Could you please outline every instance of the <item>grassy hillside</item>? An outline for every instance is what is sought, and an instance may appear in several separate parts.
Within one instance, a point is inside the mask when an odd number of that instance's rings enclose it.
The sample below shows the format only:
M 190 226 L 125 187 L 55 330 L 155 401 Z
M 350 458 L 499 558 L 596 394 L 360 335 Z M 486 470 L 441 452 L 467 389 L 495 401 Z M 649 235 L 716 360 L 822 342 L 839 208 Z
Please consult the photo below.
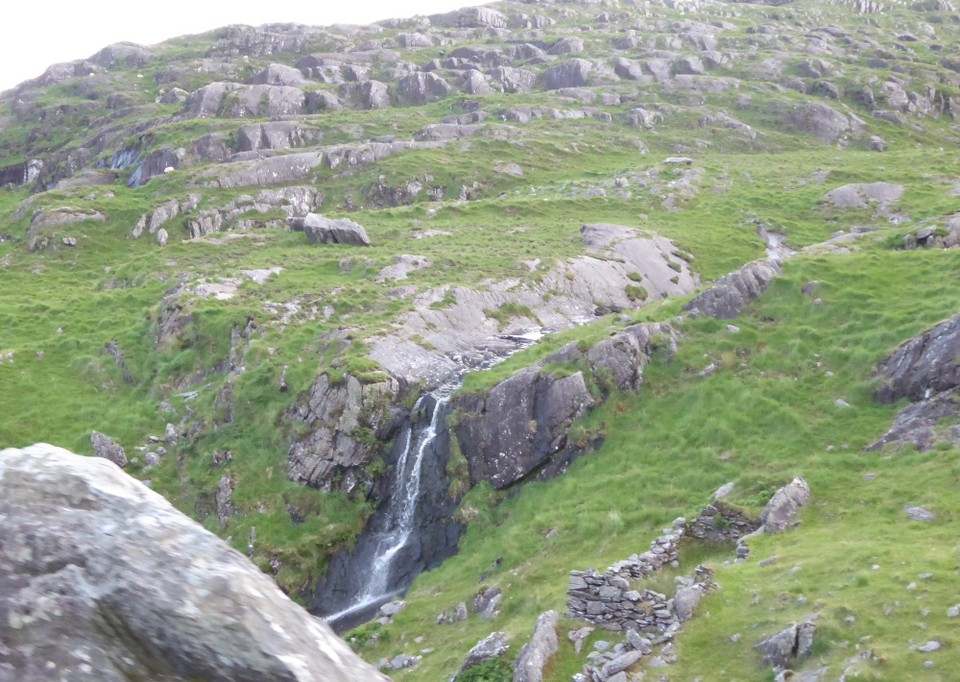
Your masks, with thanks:
M 463 390 L 480 392 L 574 340 L 588 345 L 635 321 L 670 321 L 682 334 L 677 357 L 654 356 L 640 392 L 614 395 L 574 425 L 573 438 L 604 443 L 556 479 L 495 492 L 484 482 L 467 492 L 456 515 L 468 524 L 457 556 L 417 580 L 393 624 L 365 626 L 352 637 L 369 661 L 431 650 L 396 679 L 447 680 L 472 645 L 495 629 L 509 634 L 512 660 L 544 609 L 564 610 L 569 570 L 607 566 L 647 547 L 665 524 L 697 513 L 720 485 L 733 480 L 732 502 L 755 514 L 794 475 L 804 475 L 814 495 L 797 529 L 752 541 L 750 561 L 736 564 L 731 547 L 688 547 L 680 573 L 707 563 L 720 584 L 676 642 L 677 663 L 646 678 L 771 680 L 751 645 L 800 617 L 818 614 L 815 655 L 804 670 L 827 667 L 826 678 L 949 680 L 960 650 L 945 610 L 957 601 L 957 450 L 863 452 L 888 429 L 899 406 L 873 402 L 874 368 L 902 342 L 960 311 L 960 257 L 956 248 L 903 250 L 904 237 L 931 226 L 940 237 L 959 210 L 960 25 L 947 3 L 887 4 L 799 1 L 780 6 L 727 3 L 494 3 L 503 21 L 412 19 L 365 27 L 231 27 L 150 47 L 121 46 L 57 69 L 0 96 L 0 208 L 0 448 L 44 441 L 92 455 L 91 432 L 106 432 L 133 458 L 127 470 L 245 553 L 296 598 L 307 599 L 333 553 L 350 548 L 384 494 L 391 442 L 362 425 L 346 434 L 376 450 L 365 465 L 372 486 L 345 486 L 342 472 L 315 489 L 288 479 L 288 450 L 318 427 L 297 418 L 317 377 L 383 382 L 389 371 L 370 357 L 373 341 L 404 335 L 424 351 L 441 353 L 427 338 L 404 327 L 413 312 L 452 308 L 457 286 L 488 296 L 536 288 L 588 250 L 579 231 L 586 223 L 610 223 L 664 236 L 704 284 L 766 254 L 765 233 L 792 250 L 783 275 L 737 320 L 679 319 L 685 300 L 633 295 L 634 307 L 546 337 L 490 370 L 466 375 Z M 301 187 L 313 192 L 309 211 L 362 224 L 373 245 L 313 244 L 286 222 L 308 211 L 291 198 Z M 498 617 L 437 626 L 435 618 L 491 584 L 505 593 Z M 564 624 L 548 680 L 567 680 L 582 667 L 598 633 L 575 655 Z M 840 205 L 827 194 L 850 184 L 902 185 L 902 197 Z M 279 63 L 301 75 L 247 106 L 248 79 Z M 529 308 L 508 304 L 475 312 L 500 331 L 527 323 Z M 403 254 L 422 256 L 429 265 L 395 280 L 382 273 Z M 442 77 L 448 90 L 411 94 L 404 79 Z M 408 410 L 424 385 L 395 376 L 402 385 L 397 406 Z M 171 206 L 164 244 L 148 226 L 156 210 Z M 584 71 L 557 89 L 550 70 L 572 62 Z M 908 521 L 905 505 L 921 505 L 937 514 L 930 524 Z M 867 232 L 855 241 L 808 249 L 840 232 Z M 379 82 L 387 95 L 376 107 L 363 96 Z M 43 162 L 39 175 L 20 183 L 27 160 Z M 251 126 L 274 131 L 247 149 Z M 231 487 L 227 512 L 216 496 L 224 478 Z M 944 645 L 929 655 L 914 650 L 930 638 Z M 290 112 L 277 103 L 292 90 L 297 104 Z M 228 84 L 221 100 L 208 95 L 217 82 Z

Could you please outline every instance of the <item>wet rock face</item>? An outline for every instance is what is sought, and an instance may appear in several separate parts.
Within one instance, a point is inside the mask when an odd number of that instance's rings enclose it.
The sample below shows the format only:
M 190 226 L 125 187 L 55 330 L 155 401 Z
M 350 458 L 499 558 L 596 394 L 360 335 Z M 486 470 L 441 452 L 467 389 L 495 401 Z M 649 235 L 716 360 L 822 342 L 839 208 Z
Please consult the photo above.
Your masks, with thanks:
M 168 502 L 103 459 L 82 457 L 48 445 L 0 451 L 0 516 L 5 520 L 0 561 L 0 678 L 35 682 L 64 678 L 81 682 L 124 682 L 131 679 L 194 680 L 370 681 L 387 679 L 361 660 L 326 627 L 284 596 L 270 579 L 236 551 L 173 508 Z
M 389 594 L 408 588 L 419 573 L 437 567 L 443 560 L 456 553 L 459 538 L 463 528 L 452 516 L 460 499 L 448 495 L 451 482 L 447 472 L 450 456 L 450 435 L 447 424 L 448 405 L 438 407 L 435 398 L 427 397 L 423 408 L 414 414 L 394 415 L 389 424 L 382 425 L 377 434 L 382 440 L 394 439 L 394 448 L 383 456 L 387 466 L 396 467 L 407 442 L 405 433 L 408 429 L 415 448 L 418 436 L 430 422 L 435 409 L 443 409 L 437 420 L 436 436 L 425 449 L 420 481 L 420 494 L 413 520 L 414 528 L 406 544 L 393 558 L 385 585 L 385 592 Z M 388 489 L 379 501 L 377 509 L 351 551 L 333 556 L 326 574 L 319 580 L 310 601 L 310 610 L 322 616 L 338 612 L 355 604 L 369 578 L 369 570 L 379 549 L 382 536 L 392 530 L 389 509 L 398 490 Z M 372 616 L 373 611 L 367 613 L 360 611 L 353 622 L 348 618 L 330 623 L 339 631 L 356 626 Z
M 457 399 L 455 405 L 462 415 L 456 427 L 456 435 L 469 465 L 471 484 L 487 479 L 496 488 L 503 488 L 522 479 L 548 461 L 551 457 L 567 447 L 567 433 L 572 422 L 595 404 L 580 372 L 560 379 L 529 368 L 496 385 L 486 396 L 467 396 Z

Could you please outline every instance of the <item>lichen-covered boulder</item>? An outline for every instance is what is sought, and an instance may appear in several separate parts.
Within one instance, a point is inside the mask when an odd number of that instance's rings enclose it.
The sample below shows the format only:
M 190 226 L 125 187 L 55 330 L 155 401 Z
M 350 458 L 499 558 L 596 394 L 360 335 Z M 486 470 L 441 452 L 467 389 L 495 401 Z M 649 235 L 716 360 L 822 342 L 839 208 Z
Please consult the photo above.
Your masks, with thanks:
M 249 560 L 172 507 L 167 501 L 104 459 L 83 457 L 42 443 L 23 449 L 0 450 L 0 516 L 3 520 L 0 561 L 0 678 L 22 681 L 123 682 L 130 680 L 271 680 L 295 682 L 355 682 L 387 679 L 356 656 L 328 627 L 288 599 Z

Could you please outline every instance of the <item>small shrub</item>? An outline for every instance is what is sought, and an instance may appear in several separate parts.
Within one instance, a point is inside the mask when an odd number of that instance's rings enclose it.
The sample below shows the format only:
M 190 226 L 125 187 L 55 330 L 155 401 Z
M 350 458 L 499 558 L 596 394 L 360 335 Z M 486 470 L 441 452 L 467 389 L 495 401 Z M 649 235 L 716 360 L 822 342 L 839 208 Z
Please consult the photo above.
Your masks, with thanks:
M 500 658 L 494 658 L 488 660 L 465 671 L 457 676 L 457 682 L 510 682 L 513 678 L 513 673 L 512 668 L 507 662 Z
M 649 293 L 642 285 L 627 285 L 625 288 L 625 292 L 629 300 L 636 302 L 637 301 L 643 301 L 647 300 Z

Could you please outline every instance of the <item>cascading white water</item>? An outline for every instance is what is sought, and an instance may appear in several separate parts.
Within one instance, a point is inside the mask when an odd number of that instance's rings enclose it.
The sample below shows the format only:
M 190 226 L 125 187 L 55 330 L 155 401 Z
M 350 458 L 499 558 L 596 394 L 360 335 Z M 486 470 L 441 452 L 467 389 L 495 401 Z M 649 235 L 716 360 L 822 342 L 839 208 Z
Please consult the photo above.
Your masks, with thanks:
M 366 582 L 351 605 L 346 609 L 324 617 L 325 621 L 332 622 L 385 600 L 397 592 L 388 591 L 391 567 L 395 556 L 406 546 L 416 527 L 415 522 L 420 493 L 422 465 L 425 453 L 437 435 L 437 426 L 445 405 L 452 391 L 452 387 L 433 396 L 436 400 L 429 424 L 414 437 L 412 424 L 405 430 L 403 447 L 396 465 L 396 479 L 393 488 L 394 492 L 387 510 L 385 529 L 377 539 L 377 546 Z M 420 409 L 426 396 L 419 399 L 414 407 L 414 414 Z

